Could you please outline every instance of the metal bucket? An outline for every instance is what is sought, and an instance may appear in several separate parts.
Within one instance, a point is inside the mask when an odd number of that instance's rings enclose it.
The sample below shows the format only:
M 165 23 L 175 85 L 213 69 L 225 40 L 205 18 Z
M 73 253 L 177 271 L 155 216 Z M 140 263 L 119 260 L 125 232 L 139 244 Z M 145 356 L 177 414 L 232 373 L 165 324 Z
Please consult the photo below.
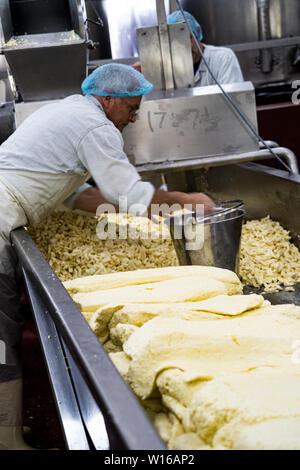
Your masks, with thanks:
M 231 270 L 238 273 L 239 267 L 240 242 L 243 219 L 245 213 L 243 200 L 232 200 L 228 201 L 218 202 L 219 211 L 205 216 L 199 216 L 194 212 L 172 216 L 167 222 L 169 226 L 173 243 L 178 259 L 180 265 L 198 265 L 213 266 Z

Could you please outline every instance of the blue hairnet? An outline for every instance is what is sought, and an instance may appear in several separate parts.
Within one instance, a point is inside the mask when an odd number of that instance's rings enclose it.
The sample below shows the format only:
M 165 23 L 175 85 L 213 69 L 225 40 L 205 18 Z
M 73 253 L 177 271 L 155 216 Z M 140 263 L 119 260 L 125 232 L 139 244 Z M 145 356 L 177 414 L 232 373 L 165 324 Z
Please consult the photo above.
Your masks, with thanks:
M 127 65 L 115 63 L 106 64 L 95 69 L 82 83 L 81 88 L 84 95 L 92 94 L 100 96 L 123 97 L 142 96 L 152 91 L 153 86 L 143 75 L 143 74 L 137 71 L 132 67 Z
M 202 29 L 200 25 L 193 15 L 192 15 L 188 12 L 184 11 L 184 14 L 188 23 L 190 28 L 198 39 L 201 40 L 203 39 Z M 184 17 L 181 11 L 179 10 L 174 11 L 174 12 L 167 16 L 167 24 L 172 24 L 176 23 L 183 22 L 185 21 Z

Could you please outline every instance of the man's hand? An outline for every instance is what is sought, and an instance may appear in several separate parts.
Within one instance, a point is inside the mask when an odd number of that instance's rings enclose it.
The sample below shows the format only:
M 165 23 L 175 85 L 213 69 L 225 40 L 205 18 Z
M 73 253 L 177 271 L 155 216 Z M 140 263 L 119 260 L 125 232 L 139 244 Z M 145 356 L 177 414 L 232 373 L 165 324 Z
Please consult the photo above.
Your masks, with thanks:
M 215 210 L 216 206 L 213 200 L 204 193 L 187 193 L 174 191 L 170 192 L 159 189 L 155 190 L 153 198 L 149 207 L 148 208 L 148 216 L 155 215 L 163 215 L 168 216 L 172 210 L 177 210 L 186 206 L 186 208 L 196 211 L 198 205 L 204 205 L 204 215 L 211 213 Z M 84 211 L 96 213 L 98 206 L 102 204 L 111 204 L 112 208 L 112 212 L 118 212 L 118 206 L 112 204 L 104 198 L 100 191 L 97 188 L 91 187 L 80 193 L 74 203 L 74 209 L 78 209 Z M 151 211 L 153 205 L 160 206 L 160 209 L 163 209 L 161 214 L 156 214 L 155 210 Z
M 204 214 L 206 215 L 211 213 L 215 210 L 216 206 L 213 200 L 209 197 L 203 193 L 187 193 L 174 191 L 170 192 L 165 191 L 157 189 L 155 190 L 153 198 L 149 207 L 148 208 L 148 216 L 154 215 L 152 209 L 151 211 L 151 206 L 156 205 L 161 206 L 163 209 L 161 215 L 170 215 L 170 208 L 172 211 L 172 205 L 175 209 L 175 205 L 183 209 L 185 205 L 190 210 L 196 211 L 198 205 L 204 205 Z M 165 210 L 165 214 L 163 213 Z
M 118 212 L 118 207 L 106 200 L 98 189 L 94 187 L 91 187 L 81 192 L 75 200 L 74 203 L 74 209 L 85 211 L 87 212 L 96 213 L 98 207 L 102 204 L 110 204 L 112 207 L 112 212 Z
M 212 199 L 205 194 L 203 193 L 188 193 L 190 194 L 186 194 L 186 198 L 189 200 L 188 204 L 192 204 L 193 210 L 196 211 L 196 208 L 197 204 L 203 204 L 204 206 L 204 214 L 206 215 L 211 213 L 216 209 L 216 205 Z

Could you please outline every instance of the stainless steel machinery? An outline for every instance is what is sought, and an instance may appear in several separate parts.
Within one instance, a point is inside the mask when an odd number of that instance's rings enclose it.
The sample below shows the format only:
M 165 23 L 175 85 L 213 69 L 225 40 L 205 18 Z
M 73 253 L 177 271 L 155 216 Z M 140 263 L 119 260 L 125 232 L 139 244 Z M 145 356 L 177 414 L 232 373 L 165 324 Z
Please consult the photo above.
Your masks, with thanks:
M 186 27 L 181 25 L 168 29 L 161 3 L 157 1 L 159 17 L 157 28 L 138 30 L 141 62 L 147 61 L 145 50 L 148 38 L 154 38 L 158 47 L 154 50 L 156 65 L 149 68 L 157 89 L 144 100 L 138 121 L 124 132 L 125 150 L 143 178 L 164 174 L 169 190 L 204 191 L 216 200 L 243 199 L 248 218 L 262 217 L 268 215 L 291 231 L 295 243 L 299 246 L 300 179 L 296 157 L 290 150 L 268 141 L 268 145 L 287 162 L 291 171 L 276 170 L 253 162 L 273 158 L 269 150 L 254 137 L 236 111 L 232 109 L 217 86 L 194 88 L 189 74 L 186 83 L 181 65 L 172 52 L 179 37 L 187 66 L 190 62 Z M 32 311 L 37 327 L 67 448 L 72 449 L 164 450 L 164 445 L 132 393 L 125 383 L 67 292 L 26 231 L 21 228 L 13 232 L 12 240 L 20 262 Z M 20 2 L 1 1 L 2 47 L 24 101 L 16 106 L 17 124 L 36 107 L 48 100 L 59 99 L 72 90 L 76 91 L 85 69 L 86 54 L 79 1 L 57 2 L 56 7 L 61 9 L 58 31 L 53 31 L 53 22 L 47 23 L 46 31 L 33 29 L 30 20 L 26 29 L 16 21 L 21 15 L 16 13 Z M 254 85 L 248 81 L 242 84 L 229 85 L 224 88 L 257 130 Z M 295 303 L 299 305 L 299 285 L 294 292 L 283 291 L 265 296 L 273 303 Z M 64 88 L 59 87 L 61 74 L 70 74 L 67 68 L 73 66 L 73 51 L 77 57 L 78 74 L 63 80 Z M 270 65 L 270 54 L 262 52 L 265 69 Z M 36 70 L 40 71 L 45 79 L 43 84 L 36 83 Z M 55 70 L 49 69 L 45 54 L 49 52 L 50 63 L 58 65 Z M 32 65 L 22 78 L 20 73 L 32 58 Z M 211 10 L 205 1 L 207 16 Z M 230 14 L 233 2 L 227 2 Z
M 190 44 L 190 32 L 186 30 L 187 26 L 184 22 L 168 25 L 166 21 L 165 5 L 163 0 L 156 0 L 158 22 L 158 26 L 147 27 L 136 29 L 142 73 L 155 85 L 155 91 L 145 97 L 136 123 L 128 125 L 124 132 L 125 151 L 133 163 L 141 169 L 146 164 L 148 169 L 159 161 L 160 171 L 173 165 L 184 170 L 189 164 L 200 167 L 211 166 L 238 161 L 251 161 L 265 158 L 266 152 L 260 145 L 270 147 L 258 135 L 256 111 L 255 90 L 251 82 L 235 83 L 221 87 L 217 85 L 201 87 L 193 87 L 192 55 Z M 267 153 L 267 158 L 275 158 L 278 153 L 288 160 L 292 156 L 291 171 L 298 172 L 297 158 L 287 148 L 287 152 L 281 148 Z M 178 8 L 177 0 L 172 0 L 170 4 L 170 12 Z M 180 60 L 184 56 L 184 61 Z
M 300 77 L 300 4 L 298 0 L 212 0 L 208 2 L 204 0 L 182 0 L 183 7 L 197 18 L 203 29 L 205 43 L 210 44 L 230 47 L 236 52 L 244 74 L 245 79 L 253 82 L 255 86 L 263 84 L 278 82 L 292 82 Z
M 36 0 L 32 2 L 22 2 L 15 0 L 2 0 L 0 4 L 1 31 L 0 40 L 1 48 L 6 58 L 19 91 L 24 101 L 33 101 L 57 99 L 65 97 L 80 90 L 80 85 L 86 74 L 87 53 L 85 29 L 85 10 L 83 0 L 56 0 L 49 3 L 41 0 Z

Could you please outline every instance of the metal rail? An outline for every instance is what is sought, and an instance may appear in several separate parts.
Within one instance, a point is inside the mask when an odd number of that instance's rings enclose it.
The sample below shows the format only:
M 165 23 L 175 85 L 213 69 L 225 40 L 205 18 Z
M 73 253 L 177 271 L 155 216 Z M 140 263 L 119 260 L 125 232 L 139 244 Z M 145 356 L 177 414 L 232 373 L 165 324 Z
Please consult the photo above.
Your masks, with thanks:
M 296 46 L 300 46 L 300 36 L 296 36 L 294 37 L 290 37 L 278 39 L 270 39 L 262 41 L 257 41 L 242 43 L 230 44 L 226 46 L 230 48 L 236 52 L 242 52 L 252 50 L 259 50 L 273 48 L 287 47 Z
M 40 341 L 41 347 L 43 352 L 55 402 L 59 417 L 66 446 L 68 450 L 88 450 L 90 449 L 77 401 L 68 371 L 58 332 L 44 303 L 40 297 L 36 293 L 32 282 L 28 273 L 23 268 L 23 273 L 28 297 L 32 310 Z
M 174 161 L 154 162 L 135 166 L 140 174 L 144 174 L 167 173 L 181 171 L 185 171 L 203 168 L 227 165 L 239 163 L 252 162 L 262 160 L 273 159 L 274 157 L 267 148 L 262 148 L 256 151 L 255 151 L 229 155 L 219 155 L 203 157 L 196 157 L 189 159 Z M 279 155 L 286 160 L 291 170 L 291 174 L 299 174 L 297 158 L 291 150 L 283 147 L 276 147 L 272 146 L 277 155 Z
M 11 233 L 13 246 L 18 256 L 23 272 L 27 274 L 26 279 L 30 279 L 30 284 L 35 296 L 43 302 L 80 372 L 82 378 L 88 387 L 103 415 L 110 441 L 110 449 L 115 450 L 166 450 L 165 446 L 132 392 L 117 370 L 99 341 L 66 290 L 24 228 L 18 228 Z

